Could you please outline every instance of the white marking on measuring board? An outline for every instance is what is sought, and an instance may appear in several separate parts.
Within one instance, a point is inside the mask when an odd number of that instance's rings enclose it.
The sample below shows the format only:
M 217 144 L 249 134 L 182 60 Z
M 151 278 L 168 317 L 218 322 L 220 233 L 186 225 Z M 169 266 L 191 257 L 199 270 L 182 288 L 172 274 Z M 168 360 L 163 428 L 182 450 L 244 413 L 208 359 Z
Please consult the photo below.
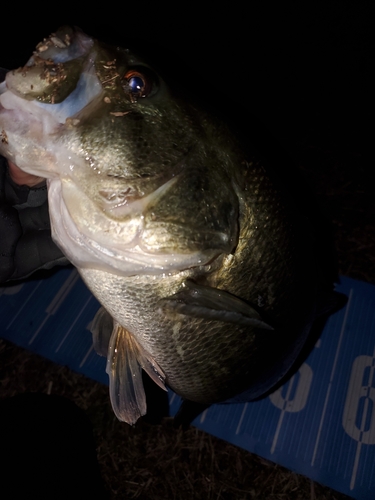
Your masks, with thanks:
M 93 350 L 94 348 L 93 344 L 92 343 L 89 349 L 84 357 L 81 362 L 79 366 L 79 368 L 83 368 L 82 367 L 86 362 L 89 356 Z
M 24 286 L 24 282 L 20 284 L 11 286 L 4 287 L 0 287 L 0 296 L 3 295 L 14 295 L 18 293 L 22 288 Z
M 201 417 L 200 418 L 200 423 L 203 423 L 205 421 L 207 414 L 208 409 L 205 409 L 202 413 Z
M 354 488 L 356 480 L 362 444 L 371 445 L 375 445 L 375 348 L 372 356 L 364 355 L 358 356 L 353 362 L 350 380 L 342 418 L 342 424 L 346 433 L 353 439 L 357 441 L 357 446 L 350 485 L 351 490 Z M 359 414 L 362 409 L 362 415 Z
M 350 288 L 349 296 L 341 329 L 339 339 L 336 350 L 336 352 L 331 372 L 330 379 L 323 408 L 320 422 L 318 430 L 317 437 L 313 453 L 311 464 L 313 466 L 315 461 L 319 444 L 324 421 L 329 399 L 337 364 L 342 341 L 344 334 L 348 317 L 348 313 L 350 308 L 353 292 L 353 288 Z
M 273 454 L 275 450 L 279 436 L 284 417 L 286 413 L 293 413 L 301 411 L 306 405 L 312 381 L 313 375 L 311 367 L 305 362 L 300 368 L 297 374 L 293 375 L 287 383 L 269 396 L 269 398 L 276 407 L 282 410 L 279 419 L 272 444 L 271 449 L 271 454 Z M 294 397 L 290 400 L 291 393 L 295 387 L 295 392 Z M 283 397 L 282 392 L 287 386 L 287 391 L 285 397 Z
M 245 414 L 247 409 L 248 403 L 245 403 L 239 420 L 235 433 L 237 436 L 240 432 L 240 431 Z
M 13 317 L 6 327 L 6 329 L 9 329 L 13 323 L 25 307 L 34 294 L 42 283 L 42 281 L 39 281 L 34 288 L 17 312 Z
M 91 294 L 81 309 L 81 310 L 77 316 L 76 315 L 75 319 L 69 328 L 60 342 L 58 346 L 55 350 L 56 354 L 57 353 L 67 338 L 69 334 L 87 306 L 88 304 L 91 300 L 93 296 Z
M 73 269 L 69 276 L 64 283 L 52 301 L 49 305 L 46 310 L 47 315 L 42 322 L 37 330 L 28 342 L 29 346 L 35 339 L 47 321 L 48 321 L 49 317 L 56 313 L 56 312 L 67 296 L 79 278 L 77 270 Z

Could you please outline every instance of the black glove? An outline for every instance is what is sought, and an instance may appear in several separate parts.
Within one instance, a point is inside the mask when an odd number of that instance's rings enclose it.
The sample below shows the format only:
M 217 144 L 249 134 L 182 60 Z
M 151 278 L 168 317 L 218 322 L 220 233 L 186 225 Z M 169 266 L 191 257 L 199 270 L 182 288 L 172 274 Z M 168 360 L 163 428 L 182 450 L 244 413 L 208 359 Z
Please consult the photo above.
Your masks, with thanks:
M 25 278 L 38 269 L 49 269 L 56 265 L 65 265 L 69 262 L 52 240 L 51 237 L 46 184 L 44 183 L 38 187 L 19 186 L 13 182 L 9 175 L 6 160 L 0 156 L 0 283 L 10 280 Z

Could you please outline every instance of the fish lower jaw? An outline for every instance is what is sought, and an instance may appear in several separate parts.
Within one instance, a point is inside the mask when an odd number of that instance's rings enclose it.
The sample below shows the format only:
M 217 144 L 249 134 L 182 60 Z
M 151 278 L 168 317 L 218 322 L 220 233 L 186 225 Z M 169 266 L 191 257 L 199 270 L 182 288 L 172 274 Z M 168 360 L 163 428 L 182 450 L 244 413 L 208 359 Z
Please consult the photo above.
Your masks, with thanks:
M 122 246 L 109 231 L 104 232 L 98 230 L 97 234 L 92 230 L 90 234 L 86 234 L 78 228 L 64 202 L 60 180 L 56 178 L 49 180 L 48 190 L 52 235 L 54 240 L 69 260 L 79 269 L 90 268 L 102 270 L 106 272 L 123 276 L 146 275 L 158 275 L 179 272 L 186 269 L 203 266 L 213 260 L 218 252 L 214 250 L 202 252 L 196 251 L 189 253 L 154 253 L 144 250 L 139 243 L 139 237 L 137 233 Z

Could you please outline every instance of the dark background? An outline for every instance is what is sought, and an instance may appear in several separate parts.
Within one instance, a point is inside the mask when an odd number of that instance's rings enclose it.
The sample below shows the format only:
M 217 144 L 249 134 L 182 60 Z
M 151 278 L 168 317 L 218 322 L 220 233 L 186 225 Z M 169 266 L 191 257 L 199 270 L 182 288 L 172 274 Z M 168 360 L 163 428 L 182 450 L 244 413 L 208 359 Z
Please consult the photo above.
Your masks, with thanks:
M 7 67 L 16 67 L 24 64 L 39 41 L 64 23 L 77 25 L 94 37 L 147 48 L 160 47 L 160 59 L 167 51 L 171 67 L 177 62 L 187 62 L 188 71 L 193 72 L 197 88 L 202 94 L 211 92 L 201 81 L 221 90 L 223 99 L 232 101 L 234 106 L 246 106 L 249 111 L 259 116 L 266 124 L 286 141 L 296 142 L 317 124 L 322 132 L 336 141 L 354 142 L 366 149 L 371 135 L 369 128 L 374 113 L 374 8 L 371 2 L 342 1 L 338 2 L 280 2 L 279 6 L 266 6 L 259 2 L 245 2 L 231 1 L 203 10 L 198 3 L 175 3 L 174 7 L 165 7 L 161 2 L 122 2 L 120 11 L 111 3 L 85 9 L 82 3 L 79 14 L 71 1 L 44 7 L 43 3 L 24 8 L 8 6 L 2 7 L 1 22 L 4 26 L 1 36 L 0 65 Z
M 243 123 L 250 122 L 276 139 L 293 159 L 312 190 L 327 219 L 331 221 L 338 257 L 340 273 L 375 284 L 375 272 L 374 131 L 375 50 L 373 2 L 279 2 L 279 6 L 233 1 L 206 9 L 206 4 L 176 4 L 171 9 L 154 2 L 152 7 L 143 2 L 122 2 L 120 11 L 114 4 L 87 7 L 82 14 L 75 13 L 73 6 L 66 3 L 30 6 L 26 9 L 20 5 L 1 7 L 0 66 L 14 68 L 24 64 L 39 41 L 64 23 L 78 25 L 88 34 L 98 38 L 148 50 L 159 57 L 172 73 L 175 67 L 186 71 L 186 81 L 202 98 L 214 95 L 218 105 L 232 106 L 242 117 Z M 106 388 L 6 343 L 1 343 L 0 362 L 3 369 L 2 396 L 31 391 L 45 392 L 48 383 L 53 382 L 53 392 L 70 398 L 87 411 L 93 423 L 102 473 L 113 498 L 128 498 L 277 499 L 342 499 L 342 496 L 193 429 L 186 432 L 174 431 L 166 421 L 157 427 L 141 423 L 134 430 L 114 420 L 109 407 Z

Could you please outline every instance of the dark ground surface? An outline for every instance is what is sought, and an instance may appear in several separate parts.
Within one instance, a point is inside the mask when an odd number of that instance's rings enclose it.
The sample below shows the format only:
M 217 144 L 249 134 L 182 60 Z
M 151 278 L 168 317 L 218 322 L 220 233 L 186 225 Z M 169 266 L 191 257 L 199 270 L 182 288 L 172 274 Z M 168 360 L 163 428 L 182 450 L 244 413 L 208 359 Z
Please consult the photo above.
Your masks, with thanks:
M 373 124 L 374 42 L 371 12 L 350 2 L 329 2 L 320 11 L 317 7 L 297 12 L 298 23 L 294 21 L 296 12 L 248 13 L 250 17 L 229 11 L 210 18 L 210 38 L 203 40 L 202 36 L 206 31 L 201 16 L 180 15 L 172 27 L 166 22 L 152 23 L 150 13 L 147 19 L 132 17 L 130 34 L 133 38 L 146 36 L 166 44 L 171 36 L 183 57 L 190 56 L 189 64 L 196 64 L 198 86 L 201 71 L 214 75 L 221 63 L 234 78 L 230 81 L 231 93 L 236 92 L 234 102 L 240 103 L 239 95 L 244 94 L 245 104 L 253 108 L 293 157 L 313 191 L 327 219 L 332 221 L 340 274 L 375 284 L 375 209 L 372 171 L 375 165 Z M 110 407 L 107 388 L 69 370 L 5 342 L 0 341 L 1 398 L 29 391 L 58 394 L 70 399 L 86 412 L 92 422 L 101 472 L 111 498 L 176 499 L 342 500 L 347 497 L 195 429 L 175 430 L 168 418 L 155 426 L 142 421 L 133 428 L 116 420 Z M 95 35 L 109 30 L 108 22 L 64 18 L 63 22 L 79 24 L 89 33 Z M 26 27 L 24 32 L 35 36 L 31 46 L 59 25 L 60 21 L 45 29 Z M 7 48 L 0 66 L 10 66 L 13 60 Z M 245 64 L 244 53 L 250 54 L 250 62 Z M 29 52 L 13 66 L 21 65 Z

